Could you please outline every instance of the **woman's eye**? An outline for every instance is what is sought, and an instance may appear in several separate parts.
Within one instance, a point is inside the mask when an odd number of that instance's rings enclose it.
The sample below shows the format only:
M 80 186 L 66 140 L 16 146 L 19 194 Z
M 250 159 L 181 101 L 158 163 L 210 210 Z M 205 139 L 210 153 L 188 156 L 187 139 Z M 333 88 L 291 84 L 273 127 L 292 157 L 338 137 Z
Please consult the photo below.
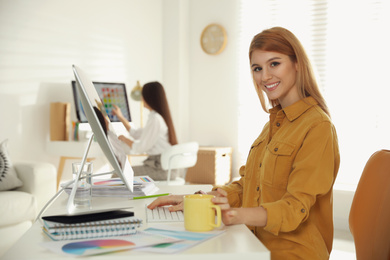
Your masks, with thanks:
M 260 67 L 256 67 L 252 70 L 255 72 L 261 71 L 263 69 Z
M 279 65 L 281 63 L 277 62 L 272 62 L 271 65 L 271 67 L 275 67 Z

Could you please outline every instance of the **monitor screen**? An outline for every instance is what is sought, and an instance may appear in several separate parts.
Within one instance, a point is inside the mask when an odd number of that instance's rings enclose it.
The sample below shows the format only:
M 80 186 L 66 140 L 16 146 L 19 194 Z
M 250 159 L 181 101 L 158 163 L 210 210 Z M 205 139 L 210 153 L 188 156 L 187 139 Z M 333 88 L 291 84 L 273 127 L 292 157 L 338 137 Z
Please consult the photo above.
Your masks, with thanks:
M 118 118 L 112 114 L 113 104 L 117 105 L 121 110 L 124 117 L 131 123 L 131 118 L 125 84 L 123 83 L 94 82 L 93 83 L 95 88 L 100 99 L 104 105 L 105 111 L 111 122 L 120 122 Z M 75 108 L 77 119 L 82 123 L 87 123 L 88 121 L 86 116 L 80 99 L 80 95 L 76 86 L 76 81 L 72 81 L 72 88 L 74 99 Z
M 97 141 L 107 159 L 113 168 L 115 172 L 123 181 L 129 190 L 133 191 L 133 171 L 128 160 L 128 158 L 119 141 L 116 134 L 111 130 L 113 129 L 107 115 L 103 104 L 92 82 L 80 68 L 74 65 L 73 66 L 73 70 L 76 80 L 75 86 L 78 91 L 81 104 L 87 120 L 90 125 L 94 135 L 95 140 Z

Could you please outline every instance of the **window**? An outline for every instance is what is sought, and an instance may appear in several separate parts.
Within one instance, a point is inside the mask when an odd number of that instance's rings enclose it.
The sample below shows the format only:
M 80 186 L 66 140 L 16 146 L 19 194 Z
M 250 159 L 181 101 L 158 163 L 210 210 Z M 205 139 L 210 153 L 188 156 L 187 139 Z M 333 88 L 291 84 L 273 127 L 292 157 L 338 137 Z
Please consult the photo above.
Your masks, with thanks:
M 262 110 L 252 83 L 249 66 L 248 49 L 252 37 L 264 29 L 276 26 L 281 26 L 290 30 L 300 39 L 306 50 L 317 73 L 317 79 L 331 112 L 332 118 L 337 130 L 341 155 L 341 163 L 336 185 L 352 190 L 356 187 L 365 164 L 371 154 L 380 149 L 390 149 L 390 108 L 387 104 L 390 98 L 390 84 L 386 77 L 390 68 L 390 39 L 387 26 L 390 22 L 390 4 L 388 0 L 343 1 L 327 0 L 306 0 L 296 1 L 282 0 L 278 1 L 268 0 L 257 1 L 243 0 L 241 4 L 240 25 L 241 29 L 240 42 L 240 69 L 241 67 L 239 98 L 239 145 L 238 149 L 243 163 L 245 162 L 249 147 L 260 132 L 268 117 Z

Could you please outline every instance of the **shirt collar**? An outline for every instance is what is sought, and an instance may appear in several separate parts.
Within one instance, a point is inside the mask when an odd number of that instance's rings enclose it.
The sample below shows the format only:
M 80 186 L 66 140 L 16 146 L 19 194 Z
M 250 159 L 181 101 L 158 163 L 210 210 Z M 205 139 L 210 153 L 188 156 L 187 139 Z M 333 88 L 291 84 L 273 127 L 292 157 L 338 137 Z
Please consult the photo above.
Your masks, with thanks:
M 303 114 L 306 111 L 313 106 L 318 104 L 318 103 L 313 97 L 309 96 L 296 102 L 293 104 L 283 109 L 281 107 L 280 105 L 277 106 L 269 110 L 271 114 L 276 114 L 281 110 L 284 112 L 289 121 L 293 121 Z

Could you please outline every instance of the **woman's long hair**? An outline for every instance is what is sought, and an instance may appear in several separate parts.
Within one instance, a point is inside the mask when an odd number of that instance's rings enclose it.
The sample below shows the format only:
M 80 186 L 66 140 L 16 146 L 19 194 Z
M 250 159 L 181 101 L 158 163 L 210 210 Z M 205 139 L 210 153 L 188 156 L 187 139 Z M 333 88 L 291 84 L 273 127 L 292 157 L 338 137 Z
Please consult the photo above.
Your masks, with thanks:
M 254 50 L 260 50 L 280 53 L 289 56 L 292 61 L 297 63 L 297 77 L 296 82 L 298 89 L 299 95 L 301 99 L 311 96 L 316 100 L 323 111 L 329 116 L 330 116 L 329 110 L 317 84 L 311 64 L 305 51 L 300 42 L 293 33 L 286 29 L 281 27 L 276 27 L 265 30 L 254 36 L 250 45 L 249 52 L 249 60 L 251 61 L 252 54 Z M 268 105 L 265 101 L 265 94 L 257 84 L 253 77 L 253 81 L 263 109 L 268 113 L 269 111 Z M 278 100 L 268 100 L 272 107 L 279 105 Z M 252 78 L 253 76 L 253 70 L 252 72 Z
M 163 86 L 158 82 L 149 82 L 144 85 L 142 89 L 142 95 L 144 100 L 151 108 L 162 116 L 166 123 L 168 127 L 168 134 L 170 145 L 174 145 L 178 143 L 169 107 L 165 92 Z

